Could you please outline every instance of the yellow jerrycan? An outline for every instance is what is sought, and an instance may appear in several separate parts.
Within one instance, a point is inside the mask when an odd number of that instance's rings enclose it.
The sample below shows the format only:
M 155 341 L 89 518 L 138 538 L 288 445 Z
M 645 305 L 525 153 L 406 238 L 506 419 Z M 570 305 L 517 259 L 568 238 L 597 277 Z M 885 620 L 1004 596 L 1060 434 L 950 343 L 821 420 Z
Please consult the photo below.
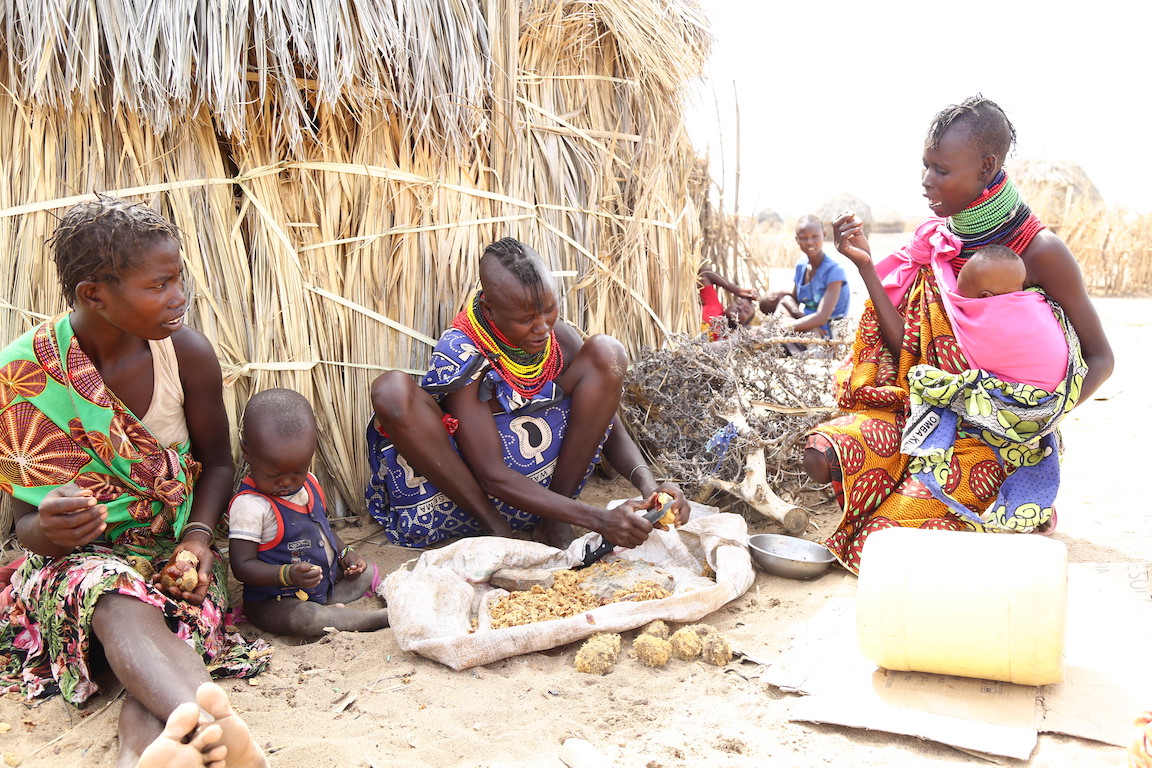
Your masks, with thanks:
M 864 546 L 857 590 L 857 636 L 864 657 L 889 670 L 930 672 L 1031 685 L 1051 684 L 1063 680 L 1067 595 L 1067 552 L 1064 543 L 1037 535 L 960 532 L 897 527 L 871 533 Z

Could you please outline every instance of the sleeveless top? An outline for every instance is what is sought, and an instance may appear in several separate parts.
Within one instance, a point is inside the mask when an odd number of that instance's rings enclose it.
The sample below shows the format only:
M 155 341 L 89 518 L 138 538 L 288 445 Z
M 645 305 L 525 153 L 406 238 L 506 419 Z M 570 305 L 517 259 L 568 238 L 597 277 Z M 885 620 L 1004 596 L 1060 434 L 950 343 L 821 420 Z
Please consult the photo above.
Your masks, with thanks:
M 184 394 L 179 375 L 179 365 L 171 338 L 148 341 L 153 360 L 154 389 L 148 410 L 140 419 L 161 445 L 166 447 L 187 442 L 189 437 L 184 408 Z

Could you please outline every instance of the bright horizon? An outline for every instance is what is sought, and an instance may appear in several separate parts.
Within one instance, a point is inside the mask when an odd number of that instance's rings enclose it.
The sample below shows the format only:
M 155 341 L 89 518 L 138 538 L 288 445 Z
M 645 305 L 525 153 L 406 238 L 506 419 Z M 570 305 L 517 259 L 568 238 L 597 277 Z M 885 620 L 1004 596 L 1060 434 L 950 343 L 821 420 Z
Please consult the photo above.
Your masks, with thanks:
M 829 198 L 847 191 L 875 208 L 888 207 L 909 218 L 930 215 L 919 189 L 923 138 L 932 116 L 939 110 L 979 91 L 1002 106 L 1017 129 L 1018 142 L 1013 157 L 1073 161 L 1085 171 L 1107 202 L 1143 212 L 1152 212 L 1152 163 L 1145 146 L 1152 122 L 1147 79 L 1152 70 L 1144 24 L 1136 19 L 1136 6 L 1109 0 L 1092 4 L 1090 15 L 1068 5 L 1022 0 L 994 3 L 983 0 L 952 6 L 888 0 L 868 6 L 843 0 L 746 4 L 728 0 L 699 0 L 712 21 L 715 40 L 705 80 L 690 100 L 687 122 L 698 152 L 709 151 L 714 179 L 725 178 L 725 208 L 733 208 L 736 140 L 733 83 L 740 104 L 740 213 L 748 215 L 769 207 L 787 218 L 813 211 Z

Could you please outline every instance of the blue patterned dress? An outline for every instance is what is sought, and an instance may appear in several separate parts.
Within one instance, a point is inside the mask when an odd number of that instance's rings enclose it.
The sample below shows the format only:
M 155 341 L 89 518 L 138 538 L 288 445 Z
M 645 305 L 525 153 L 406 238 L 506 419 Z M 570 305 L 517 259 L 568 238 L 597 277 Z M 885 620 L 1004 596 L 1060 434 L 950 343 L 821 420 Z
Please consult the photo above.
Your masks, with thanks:
M 546 383 L 540 392 L 529 399 L 506 383 L 474 343 L 462 332 L 454 328 L 444 332 L 433 352 L 429 369 L 420 386 L 442 404 L 445 396 L 479 380 L 480 400 L 496 399 L 500 406 L 494 417 L 502 442 L 504 464 L 544 487 L 549 485 L 569 422 L 570 400 L 553 380 Z M 477 521 L 408 464 L 373 418 L 366 429 L 371 476 L 365 493 L 368 510 L 383 526 L 390 541 L 401 546 L 423 547 L 454 537 L 479 535 L 483 532 Z M 541 518 L 492 497 L 493 505 L 508 521 L 513 530 L 532 529 Z M 602 454 L 603 440 L 584 476 L 585 481 Z

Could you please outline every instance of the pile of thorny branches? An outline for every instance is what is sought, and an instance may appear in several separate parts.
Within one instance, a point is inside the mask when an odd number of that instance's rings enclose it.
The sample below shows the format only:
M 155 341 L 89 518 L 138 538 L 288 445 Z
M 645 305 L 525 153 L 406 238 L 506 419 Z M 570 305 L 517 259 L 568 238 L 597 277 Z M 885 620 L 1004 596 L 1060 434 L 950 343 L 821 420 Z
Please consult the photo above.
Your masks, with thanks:
M 838 320 L 831 340 L 785 333 L 770 316 L 761 325 L 750 330 L 739 329 L 721 341 L 709 342 L 703 337 L 672 337 L 662 350 L 647 349 L 634 363 L 627 378 L 621 409 L 630 431 L 650 461 L 680 485 L 691 499 L 708 503 L 722 490 L 759 508 L 748 488 L 760 483 L 772 492 L 796 498 L 801 490 L 814 488 L 801 466 L 804 436 L 812 426 L 835 417 L 837 411 L 832 393 L 833 373 L 849 352 L 855 329 Z

